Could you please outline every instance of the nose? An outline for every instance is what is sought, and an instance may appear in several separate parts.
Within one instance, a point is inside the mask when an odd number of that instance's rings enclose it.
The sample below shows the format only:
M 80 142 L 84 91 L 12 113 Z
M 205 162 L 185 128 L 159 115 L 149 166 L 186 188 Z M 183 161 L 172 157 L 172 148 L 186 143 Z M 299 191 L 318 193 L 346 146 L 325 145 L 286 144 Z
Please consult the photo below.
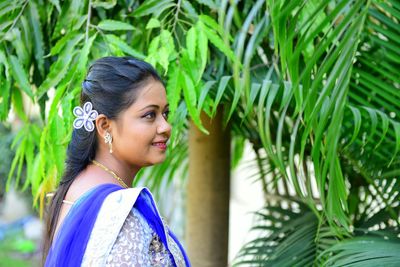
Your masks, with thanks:
M 159 134 L 163 134 L 168 136 L 169 138 L 171 131 L 171 126 L 166 119 L 162 118 L 160 121 L 160 122 L 157 128 L 157 133 Z

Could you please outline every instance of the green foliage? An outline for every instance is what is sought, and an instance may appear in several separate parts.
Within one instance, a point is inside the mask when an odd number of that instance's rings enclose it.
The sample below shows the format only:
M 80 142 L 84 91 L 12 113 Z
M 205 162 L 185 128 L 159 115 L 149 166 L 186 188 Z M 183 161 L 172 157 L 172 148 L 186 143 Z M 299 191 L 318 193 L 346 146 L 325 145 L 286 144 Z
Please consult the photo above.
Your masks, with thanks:
M 14 158 L 15 154 L 11 149 L 10 147 L 13 141 L 14 137 L 14 135 L 11 130 L 10 127 L 6 127 L 5 125 L 0 125 L 0 149 L 2 152 L 3 159 L 0 164 L 0 197 L 4 196 L 5 191 L 5 187 L 6 181 L 5 177 L 9 176 L 9 172 L 11 165 L 12 159 Z
M 335 256 L 329 258 L 326 263 L 329 266 L 379 266 L 386 266 L 391 267 L 397 266 L 400 261 L 400 257 L 398 253 L 400 249 L 400 244 L 397 242 L 388 241 L 382 238 L 376 237 L 358 237 L 348 241 L 344 241 L 333 246 L 321 255 L 328 254 Z
M 34 255 L 37 250 L 37 246 L 35 242 L 25 237 L 22 230 L 13 230 L 12 233 L 2 237 L 0 244 L 0 266 L 11 266 L 16 267 L 21 266 L 25 267 L 30 266 L 40 266 L 40 261 L 37 256 Z
M 8 117 L 11 102 L 17 116 L 26 123 L 15 139 L 13 146 L 16 152 L 8 177 L 7 184 L 14 180 L 24 188 L 31 184 L 35 203 L 39 202 L 42 208 L 45 194 L 55 188 L 63 171 L 63 164 L 65 157 L 65 149 L 71 134 L 71 110 L 78 102 L 78 92 L 88 65 L 93 59 L 110 54 L 121 56 L 127 54 L 149 61 L 166 77 L 170 77 L 168 87 L 168 97 L 171 103 L 172 121 L 180 117 L 176 114 L 179 103 L 184 100 L 183 114 L 189 114 L 197 125 L 205 132 L 200 120 L 200 113 L 203 103 L 209 103 L 208 95 L 204 94 L 200 97 L 201 89 L 204 83 L 202 77 L 206 68 L 209 40 L 234 61 L 233 51 L 222 40 L 223 31 L 219 28 L 218 35 L 209 36 L 215 31 L 211 27 L 217 24 L 212 17 L 202 16 L 205 24 L 186 13 L 188 3 L 182 6 L 171 1 L 147 1 L 141 5 L 111 1 L 67 1 L 61 4 L 58 0 L 44 3 L 33 1 L 14 1 L 11 8 L 3 10 L 0 18 L 4 27 L 1 32 L 0 68 L 3 86 L 0 117 L 4 120 Z M 35 115 L 27 111 L 27 103 L 38 106 L 41 121 L 31 122 Z M 20 184 L 19 180 L 24 163 L 28 171 L 26 182 Z M 175 122 L 180 126 L 176 131 L 186 131 L 186 124 Z M 147 24 L 149 32 L 142 31 Z M 128 15 L 128 11 L 133 9 L 132 14 Z M 187 39 L 183 36 L 188 32 Z M 178 138 L 176 142 L 180 146 Z
M 395 40 L 399 27 L 398 16 L 399 6 L 390 1 L 369 1 L 366 6 L 364 1 L 291 1 L 289 5 L 283 5 L 283 1 L 268 1 L 267 8 L 271 15 L 270 25 L 273 35 L 272 51 L 266 55 L 271 55 L 272 69 L 261 85 L 254 82 L 248 84 L 247 105 L 258 99 L 258 107 L 254 108 L 257 118 L 255 122 L 247 116 L 242 116 L 243 123 L 249 125 L 258 123 L 260 142 L 254 141 L 256 153 L 261 150 L 266 152 L 266 157 L 258 160 L 273 168 L 260 167 L 259 176 L 265 186 L 265 195 L 277 194 L 275 180 L 287 181 L 295 191 L 295 195 L 312 210 L 319 220 L 313 232 L 304 232 L 304 245 L 310 237 L 316 245 L 324 241 L 323 236 L 312 234 L 325 229 L 338 240 L 339 244 L 330 250 L 328 246 L 314 255 L 306 263 L 299 260 L 311 257 L 292 252 L 288 254 L 298 259 L 295 263 L 290 257 L 280 257 L 264 247 L 251 255 L 238 255 L 237 263 L 258 264 L 260 259 L 265 265 L 290 266 L 330 265 L 339 266 L 352 266 L 354 256 L 368 266 L 375 266 L 381 257 L 387 259 L 382 265 L 392 266 L 397 259 L 396 255 L 379 251 L 371 255 L 372 246 L 356 250 L 358 227 L 366 231 L 389 231 L 393 233 L 393 248 L 397 248 L 399 241 L 399 219 L 400 209 L 398 200 L 399 186 L 398 176 L 400 167 L 398 152 L 398 106 L 399 100 L 397 76 L 392 74 L 398 63 L 386 47 L 399 47 Z M 244 114 L 251 114 L 248 107 L 243 106 Z M 286 242 L 274 239 L 278 247 Z M 256 238 L 248 247 L 257 247 Z M 250 72 L 251 81 L 259 74 Z M 387 239 L 381 239 L 377 244 L 385 243 Z M 278 201 L 279 206 L 285 205 L 285 201 Z M 240 130 L 245 133 L 254 127 Z M 374 241 L 369 235 L 364 239 Z M 272 221 L 282 221 L 277 217 Z M 274 177 L 270 181 L 268 174 Z M 388 240 L 388 249 L 392 247 Z M 268 223 L 272 218 L 265 218 Z
M 12 143 L 15 155 L 8 178 L 24 188 L 31 186 L 34 199 L 43 206 L 45 193 L 55 188 L 62 173 L 66 147 L 72 131 L 72 107 L 77 105 L 80 86 L 88 66 L 96 58 L 108 55 L 131 55 L 148 61 L 155 66 L 167 82 L 167 96 L 170 103 L 173 147 L 165 164 L 146 169 L 139 177 L 149 174 L 152 178 L 148 183 L 156 190 L 162 179 L 185 178 L 187 171 L 187 131 L 189 118 L 206 134 L 200 118 L 201 111 L 212 117 L 223 109 L 226 126 L 233 130 L 232 165 L 236 166 L 242 155 L 245 141 L 250 142 L 256 153 L 255 163 L 267 199 L 272 196 L 279 200 L 268 203 L 260 221 L 272 224 L 259 227 L 262 237 L 249 243 L 238 256 L 237 264 L 280 265 L 353 265 L 351 255 L 356 255 L 362 263 L 372 250 L 370 265 L 381 256 L 389 262 L 397 258 L 391 251 L 398 248 L 400 172 L 400 151 L 399 36 L 400 6 L 393 0 L 317 1 L 313 0 L 277 1 L 268 0 L 246 1 L 197 1 L 147 0 L 140 3 L 133 1 L 9 1 L 0 2 L 0 120 L 6 120 L 11 108 L 24 124 Z M 387 252 L 358 244 L 366 240 L 388 248 Z M 376 234 L 392 232 L 393 238 L 376 240 Z M 28 107 L 33 104 L 40 111 L 38 120 Z M 27 171 L 27 179 L 19 179 L 24 163 Z
M 318 234 L 318 219 L 312 212 L 302 205 L 293 201 L 287 201 L 291 208 L 283 208 L 278 205 L 270 205 L 264 209 L 257 213 L 258 225 L 251 230 L 258 233 L 257 238 L 245 245 L 239 254 L 242 259 L 234 264 L 237 266 L 250 264 L 259 264 L 265 266 L 312 266 L 317 255 L 318 249 L 318 244 L 314 241 Z M 328 236 L 324 236 L 328 240 L 333 237 Z M 334 242 L 333 238 L 330 242 Z

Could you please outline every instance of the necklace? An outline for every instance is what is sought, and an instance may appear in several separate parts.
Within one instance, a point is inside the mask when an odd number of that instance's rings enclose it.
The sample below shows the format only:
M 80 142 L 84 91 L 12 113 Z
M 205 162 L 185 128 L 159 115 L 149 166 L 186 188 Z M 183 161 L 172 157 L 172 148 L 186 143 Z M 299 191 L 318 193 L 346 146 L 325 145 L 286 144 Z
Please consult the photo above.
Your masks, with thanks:
M 96 160 L 92 160 L 92 163 L 101 168 L 112 175 L 119 183 L 122 187 L 127 188 L 129 188 L 119 176 L 114 172 L 108 168 L 97 161 Z

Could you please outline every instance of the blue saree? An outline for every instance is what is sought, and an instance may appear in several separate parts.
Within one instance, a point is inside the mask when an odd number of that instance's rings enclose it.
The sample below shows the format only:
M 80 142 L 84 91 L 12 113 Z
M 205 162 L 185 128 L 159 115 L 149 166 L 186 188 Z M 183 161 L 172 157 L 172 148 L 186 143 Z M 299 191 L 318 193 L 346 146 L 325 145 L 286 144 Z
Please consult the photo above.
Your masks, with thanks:
M 131 207 L 124 207 L 128 210 L 132 208 L 131 204 L 134 203 L 134 207 L 140 212 L 154 232 L 159 236 L 160 240 L 168 252 L 170 252 L 169 244 L 168 240 L 172 239 L 178 246 L 186 266 L 191 266 L 185 251 L 176 236 L 164 224 L 155 204 L 154 200 L 150 192 L 147 188 L 120 190 L 124 188 L 117 185 L 111 184 L 105 184 L 96 187 L 86 193 L 76 201 L 65 218 L 59 230 L 56 234 L 52 245 L 47 256 L 45 266 L 75 266 L 80 265 L 84 259 L 92 255 L 85 255 L 88 245 L 90 241 L 95 242 L 92 233 L 96 225 L 97 220 L 104 220 L 100 211 L 108 196 L 114 195 L 115 203 L 123 202 L 122 197 L 129 198 L 131 202 L 125 202 Z M 171 252 L 170 253 L 173 266 L 178 266 Z M 137 196 L 132 196 L 132 192 L 137 194 Z M 114 194 L 120 192 L 120 196 Z M 114 229 L 118 232 L 120 229 Z

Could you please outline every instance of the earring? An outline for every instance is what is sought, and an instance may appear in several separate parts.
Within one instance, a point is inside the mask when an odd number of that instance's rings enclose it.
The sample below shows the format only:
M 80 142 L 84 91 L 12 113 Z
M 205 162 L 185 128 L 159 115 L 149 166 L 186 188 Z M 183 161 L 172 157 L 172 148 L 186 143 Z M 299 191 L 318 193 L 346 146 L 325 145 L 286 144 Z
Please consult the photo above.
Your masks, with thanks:
M 109 149 L 110 153 L 113 153 L 112 146 L 112 139 L 113 141 L 111 134 L 108 132 L 106 132 L 106 136 L 105 134 L 104 139 L 105 143 L 109 145 Z

